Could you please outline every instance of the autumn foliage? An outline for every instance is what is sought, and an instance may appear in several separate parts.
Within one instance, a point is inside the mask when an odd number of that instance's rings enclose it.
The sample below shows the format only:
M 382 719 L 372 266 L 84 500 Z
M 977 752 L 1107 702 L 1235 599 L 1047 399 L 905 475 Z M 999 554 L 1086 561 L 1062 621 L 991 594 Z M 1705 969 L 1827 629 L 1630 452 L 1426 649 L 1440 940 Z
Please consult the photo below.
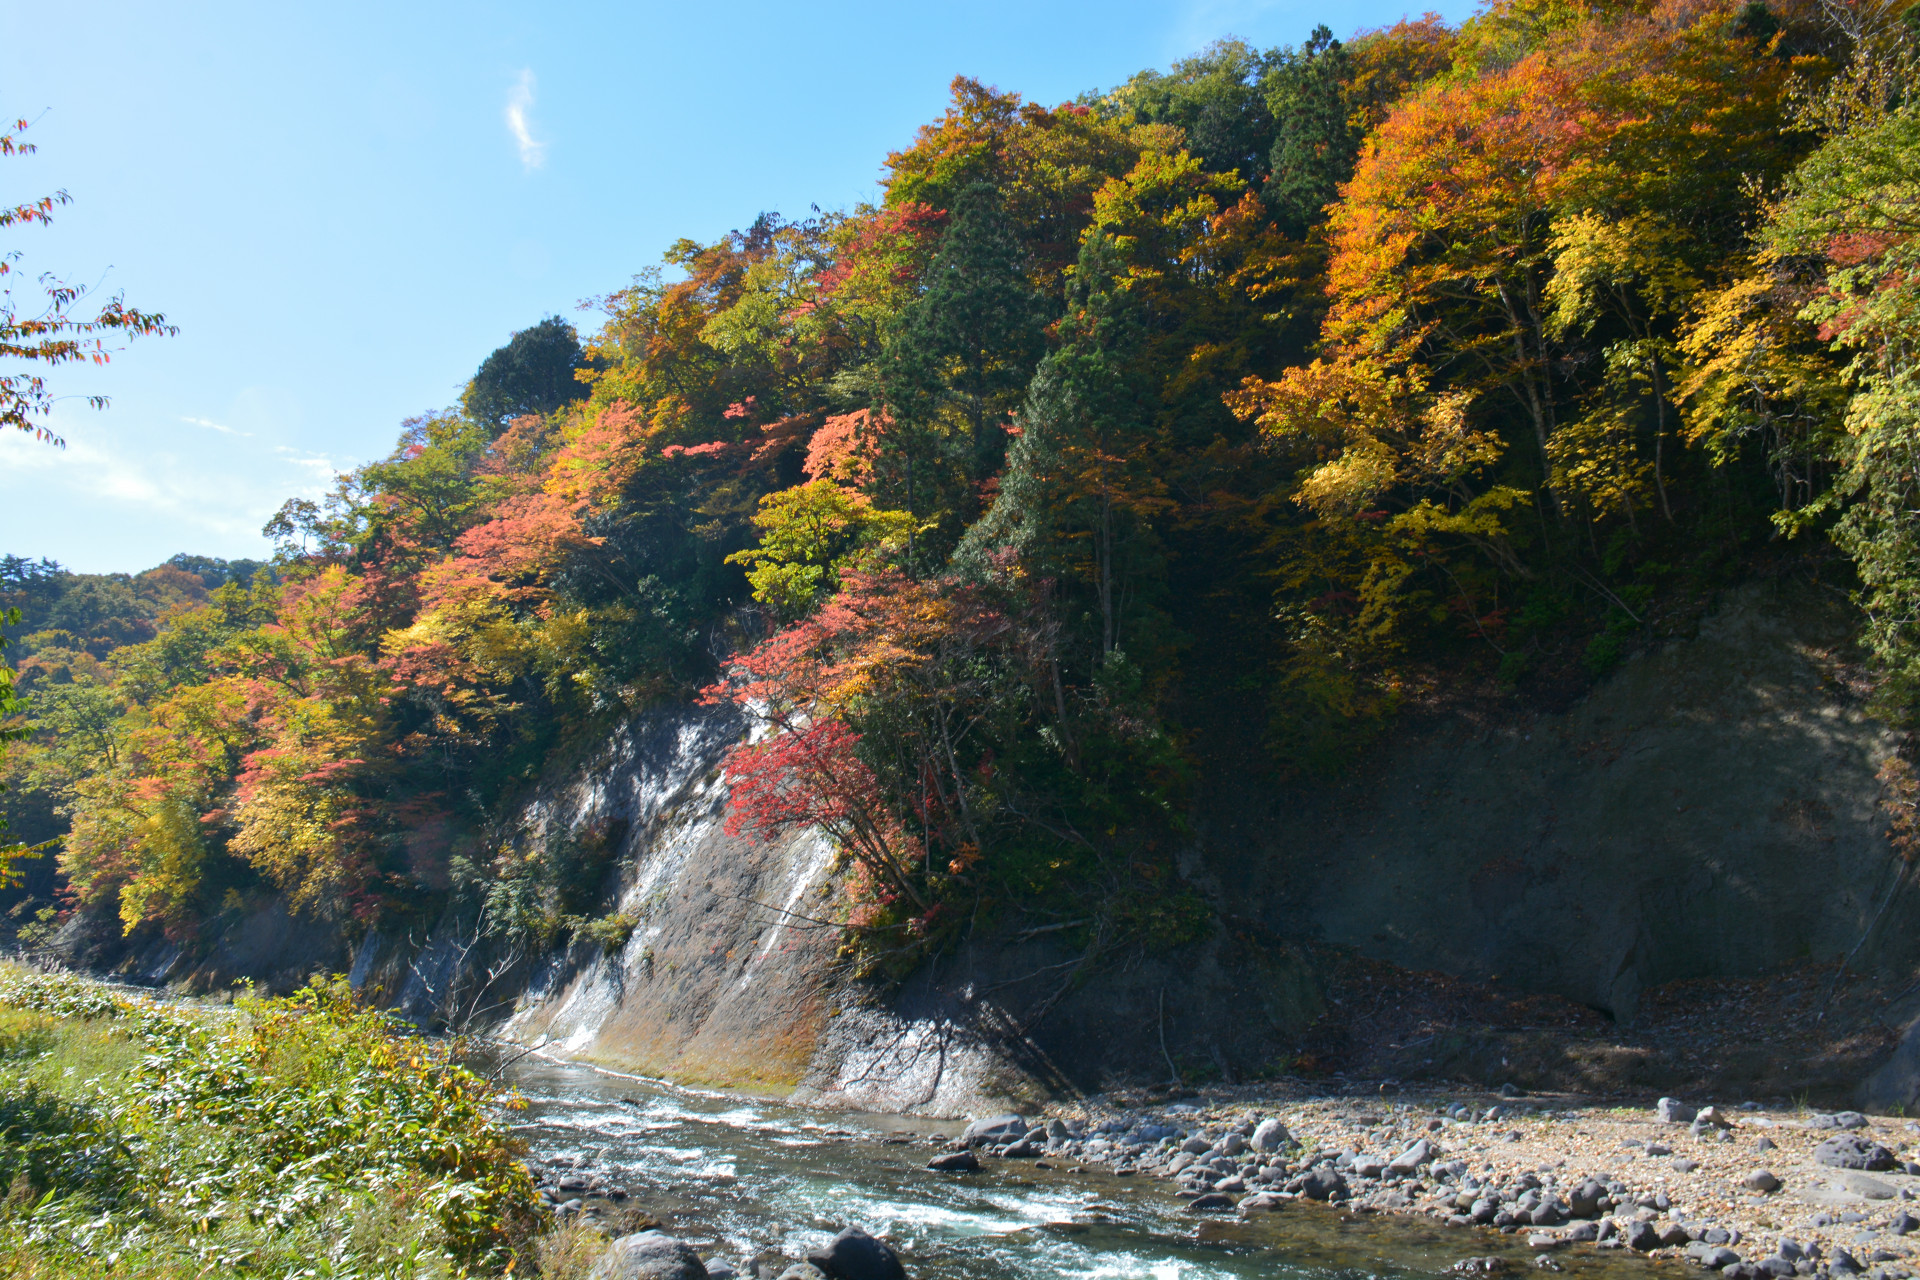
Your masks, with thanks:
M 508 819 L 539 775 L 656 701 L 705 699 L 752 727 L 726 765 L 736 834 L 829 841 L 840 860 L 843 916 L 872 965 L 908 965 L 981 921 L 1009 915 L 1100 953 L 1192 941 L 1209 927 L 1203 892 L 1179 871 L 1203 780 L 1254 772 L 1272 787 L 1352 769 L 1409 699 L 1567 699 L 1731 578 L 1826 536 L 1857 565 L 1884 669 L 1920 689 L 1920 541 L 1911 514 L 1914 393 L 1912 34 L 1901 9 L 1701 0 L 1568 7 L 1496 0 L 1456 29 L 1431 15 L 1342 41 L 1323 27 L 1298 47 L 1262 51 L 1234 42 L 1051 108 L 963 77 L 946 112 L 888 158 L 882 202 L 790 222 L 770 214 L 709 244 L 686 240 L 598 304 L 600 324 L 580 345 L 552 319 L 491 357 L 462 406 L 409 421 L 393 454 L 342 477 L 325 503 L 295 500 L 270 525 L 281 554 L 250 586 L 182 583 L 117 645 L 86 643 L 47 619 L 22 644 L 39 735 L 13 765 L 17 785 L 56 798 L 69 827 L 61 862 L 73 904 L 186 936 L 261 894 L 366 928 L 458 911 L 517 936 L 551 941 L 603 864 L 530 848 Z M 538 355 L 538 386 L 502 380 Z

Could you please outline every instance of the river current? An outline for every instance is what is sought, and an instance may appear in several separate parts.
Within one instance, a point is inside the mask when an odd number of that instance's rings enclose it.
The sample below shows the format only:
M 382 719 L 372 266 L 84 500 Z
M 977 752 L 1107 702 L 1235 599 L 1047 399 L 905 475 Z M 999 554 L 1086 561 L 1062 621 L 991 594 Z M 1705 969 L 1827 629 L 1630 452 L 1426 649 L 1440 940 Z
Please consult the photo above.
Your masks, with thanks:
M 952 1176 L 927 1171 L 933 1134 L 952 1134 L 960 1125 L 898 1117 L 809 1112 L 765 1101 L 681 1089 L 579 1065 L 526 1057 L 507 1072 L 528 1105 L 512 1119 L 535 1162 L 559 1157 L 610 1170 L 630 1193 L 625 1205 L 644 1212 L 703 1253 L 741 1263 L 802 1255 L 852 1224 L 894 1240 L 914 1277 L 965 1280 L 1059 1277 L 1069 1280 L 1211 1280 L 1282 1276 L 1327 1280 L 1438 1274 L 1466 1256 L 1503 1255 L 1516 1275 L 1534 1261 L 1522 1240 L 1389 1215 L 1360 1215 L 1300 1202 L 1249 1218 L 1188 1213 L 1166 1184 L 1146 1177 L 1117 1177 L 1100 1169 L 1036 1168 L 1034 1161 L 991 1161 L 983 1174 Z M 1583 1280 L 1648 1275 L 1645 1262 L 1587 1251 L 1557 1257 L 1567 1274 Z

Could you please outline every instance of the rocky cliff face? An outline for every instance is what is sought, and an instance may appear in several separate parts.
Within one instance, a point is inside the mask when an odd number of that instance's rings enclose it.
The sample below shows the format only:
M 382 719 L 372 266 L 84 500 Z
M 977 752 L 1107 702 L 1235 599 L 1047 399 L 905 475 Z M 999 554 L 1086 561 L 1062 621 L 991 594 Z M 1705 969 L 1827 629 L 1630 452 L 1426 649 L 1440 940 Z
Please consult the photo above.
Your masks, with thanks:
M 1631 1024 L 1643 989 L 1678 979 L 1754 975 L 1786 962 L 1853 956 L 1856 967 L 1901 968 L 1920 959 L 1914 904 L 1886 840 L 1876 773 L 1895 743 L 1861 708 L 1838 661 L 1850 619 L 1763 587 L 1730 596 L 1690 640 L 1672 643 L 1628 665 L 1563 715 L 1503 713 L 1406 722 L 1363 770 L 1337 788 L 1277 787 L 1249 775 L 1211 777 L 1184 872 L 1217 903 L 1223 927 L 1182 955 L 1109 959 L 1080 970 L 1058 946 L 982 936 L 883 996 L 838 970 L 831 850 L 811 835 L 769 845 L 726 835 L 720 761 L 745 726 L 717 708 L 665 708 L 639 718 L 524 812 L 530 830 L 623 830 L 605 902 L 638 922 L 630 938 L 612 951 L 583 943 L 537 959 L 501 957 L 445 931 L 426 941 L 369 937 L 351 958 L 354 977 L 421 1018 L 474 1016 L 547 1051 L 675 1080 L 777 1092 L 825 1105 L 949 1114 L 1111 1078 L 1159 1079 L 1196 1066 L 1238 1076 L 1270 1062 L 1327 1010 L 1316 946 L 1578 1001 Z M 276 963 L 275 937 L 309 966 L 328 948 L 311 930 L 253 922 L 222 944 L 226 967 L 257 971 Z M 1883 1069 L 1876 1096 L 1920 1095 L 1920 1067 Z M 154 978 L 181 978 L 180 960 L 150 955 L 140 961 Z
M 1399 964 L 1567 996 L 1631 1022 L 1642 988 L 1681 979 L 1755 974 L 1792 959 L 1834 959 L 1858 948 L 1865 964 L 1908 963 L 1917 958 L 1900 901 L 1883 913 L 1901 870 L 1888 845 L 1877 772 L 1896 743 L 1862 708 L 1834 655 L 1844 650 L 1850 619 L 1838 610 L 1757 586 L 1730 596 L 1689 641 L 1670 644 L 1628 664 L 1565 715 L 1490 716 L 1409 726 L 1367 776 L 1328 792 L 1225 796 L 1207 810 L 1206 869 L 1227 900 L 1246 901 L 1270 930 L 1345 944 Z

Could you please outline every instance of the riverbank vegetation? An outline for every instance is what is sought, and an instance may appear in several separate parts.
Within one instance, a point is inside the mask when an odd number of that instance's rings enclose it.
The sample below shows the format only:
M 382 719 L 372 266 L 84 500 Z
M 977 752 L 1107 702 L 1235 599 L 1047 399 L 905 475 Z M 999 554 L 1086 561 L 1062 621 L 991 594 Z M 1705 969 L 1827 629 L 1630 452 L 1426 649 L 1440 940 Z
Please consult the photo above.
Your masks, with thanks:
M 1639 648 L 1686 629 L 1715 589 L 1752 574 L 1790 575 L 1859 593 L 1889 720 L 1912 724 L 1920 675 L 1912 489 L 1915 185 L 1920 169 L 1912 6 L 1674 0 L 1584 5 L 1498 0 L 1456 29 L 1433 17 L 1265 52 L 1235 41 L 1055 107 L 961 78 L 947 112 L 885 161 L 882 202 L 791 221 L 770 213 L 711 243 L 684 241 L 601 302 L 589 335 L 549 318 L 486 359 L 460 404 L 407 422 L 393 454 L 342 477 L 325 503 L 291 500 L 268 527 L 280 551 L 260 572 L 181 563 L 115 583 L 9 561 L 30 740 L 9 757 L 10 803 L 61 835 L 57 909 L 192 941 L 271 894 L 348 929 L 417 927 L 453 906 L 490 933 L 549 938 L 586 925 L 589 849 L 528 846 L 502 819 L 548 768 L 649 703 L 699 697 L 736 704 L 769 730 L 730 760 L 736 830 L 826 829 L 841 850 L 853 930 L 870 965 L 899 969 L 996 915 L 1080 941 L 1088 955 L 1197 938 L 1210 915 L 1175 872 L 1192 802 L 1213 771 L 1255 762 L 1277 779 L 1339 777 L 1411 707 L 1476 696 L 1560 705 Z
M 172 1006 L 113 993 L 95 984 L 10 968 L 0 972 L 0 1272 L 17 1277 L 327 1276 L 332 1277 L 499 1275 L 515 1263 L 527 1275 L 539 1223 L 533 1184 L 498 1116 L 495 1087 L 448 1060 L 447 1046 L 396 1033 L 386 1016 L 357 1006 L 342 984 L 323 984 L 278 1001 L 240 997 L 227 1006 Z

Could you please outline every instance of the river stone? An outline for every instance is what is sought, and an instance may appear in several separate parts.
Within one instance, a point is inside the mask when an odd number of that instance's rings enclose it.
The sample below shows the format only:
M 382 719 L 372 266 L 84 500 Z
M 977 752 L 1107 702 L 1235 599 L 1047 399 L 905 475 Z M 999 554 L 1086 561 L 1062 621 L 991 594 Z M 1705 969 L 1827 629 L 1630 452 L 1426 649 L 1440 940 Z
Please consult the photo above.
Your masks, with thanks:
M 1230 1157 L 1238 1155 L 1246 1149 L 1247 1143 L 1243 1136 L 1235 1132 L 1230 1132 L 1224 1136 L 1219 1145 L 1222 1154 Z
M 1691 1122 L 1697 1116 L 1695 1109 L 1671 1097 L 1662 1097 L 1656 1104 L 1656 1117 L 1660 1122 L 1670 1124 Z
M 1005 1143 L 1017 1140 L 1025 1134 L 1027 1127 L 1025 1122 L 1019 1115 L 1008 1114 L 976 1120 L 970 1123 L 963 1132 L 961 1141 L 968 1145 Z
M 1897 1236 L 1905 1236 L 1920 1227 L 1920 1220 L 1903 1210 L 1891 1220 L 1887 1229 Z
M 1659 1232 L 1648 1222 L 1635 1220 L 1624 1225 L 1624 1239 L 1628 1247 L 1639 1252 L 1648 1252 L 1660 1246 Z
M 1301 1193 L 1310 1199 L 1323 1201 L 1347 1198 L 1349 1192 L 1344 1178 L 1335 1170 L 1322 1164 L 1310 1170 L 1303 1178 Z
M 1895 1168 L 1899 1163 L 1890 1151 L 1855 1134 L 1841 1133 L 1822 1142 L 1816 1147 L 1813 1156 L 1816 1163 L 1830 1167 L 1853 1170 L 1881 1171 Z
M 678 1240 L 657 1231 L 646 1231 L 616 1239 L 589 1273 L 591 1280 L 708 1280 L 709 1272 L 693 1249 Z
M 778 1280 L 830 1280 L 818 1267 L 806 1262 L 794 1263 L 779 1274 Z
M 1213 1144 L 1204 1137 L 1196 1134 L 1184 1140 L 1179 1149 L 1184 1153 L 1199 1156 L 1203 1155 L 1212 1150 Z
M 1897 1194 L 1896 1189 L 1887 1183 L 1858 1172 L 1849 1171 L 1842 1174 L 1839 1183 L 1844 1190 L 1871 1200 L 1889 1200 L 1895 1198 Z
M 1432 1160 L 1434 1154 L 1432 1146 L 1425 1138 L 1418 1140 L 1388 1164 L 1388 1169 L 1394 1173 L 1409 1174 L 1416 1172 L 1419 1166 Z
M 845 1228 L 826 1247 L 809 1250 L 805 1261 L 817 1267 L 833 1280 L 905 1280 L 905 1271 L 894 1252 L 885 1242 L 870 1235 L 859 1226 Z
M 1743 1184 L 1747 1189 L 1765 1194 L 1769 1194 L 1778 1190 L 1781 1184 L 1777 1176 L 1768 1170 L 1760 1169 L 1749 1173 L 1743 1179 Z
M 1571 1217 L 1583 1219 L 1589 1219 L 1599 1216 L 1599 1203 L 1606 1195 L 1605 1186 L 1595 1179 L 1588 1178 L 1576 1186 L 1569 1194 Z
M 970 1173 L 979 1172 L 982 1166 L 978 1158 L 971 1149 L 944 1153 L 929 1160 L 927 1167 L 933 1171 L 949 1173 Z
M 1246 1197 L 1239 1202 L 1238 1208 L 1242 1214 L 1257 1211 L 1277 1211 L 1286 1203 L 1282 1198 L 1270 1192 L 1261 1192 Z
M 1199 1196 L 1188 1202 L 1185 1209 L 1189 1212 L 1220 1212 L 1235 1208 L 1235 1202 L 1230 1195 L 1213 1193 Z
M 1363 1155 L 1356 1158 L 1350 1165 L 1350 1171 L 1359 1177 L 1368 1178 L 1377 1178 L 1388 1168 L 1387 1164 L 1376 1157 Z
M 1562 1233 L 1561 1239 L 1570 1242 L 1595 1242 L 1599 1237 L 1599 1229 L 1596 1223 L 1589 1220 L 1574 1223 Z
M 716 1257 L 707 1259 L 704 1263 L 710 1280 L 736 1280 L 737 1272 L 733 1265 L 727 1261 Z
M 1254 1149 L 1263 1153 L 1276 1151 L 1291 1143 L 1291 1136 L 1282 1122 L 1277 1118 L 1268 1118 L 1260 1123 L 1255 1129 L 1250 1143 Z

